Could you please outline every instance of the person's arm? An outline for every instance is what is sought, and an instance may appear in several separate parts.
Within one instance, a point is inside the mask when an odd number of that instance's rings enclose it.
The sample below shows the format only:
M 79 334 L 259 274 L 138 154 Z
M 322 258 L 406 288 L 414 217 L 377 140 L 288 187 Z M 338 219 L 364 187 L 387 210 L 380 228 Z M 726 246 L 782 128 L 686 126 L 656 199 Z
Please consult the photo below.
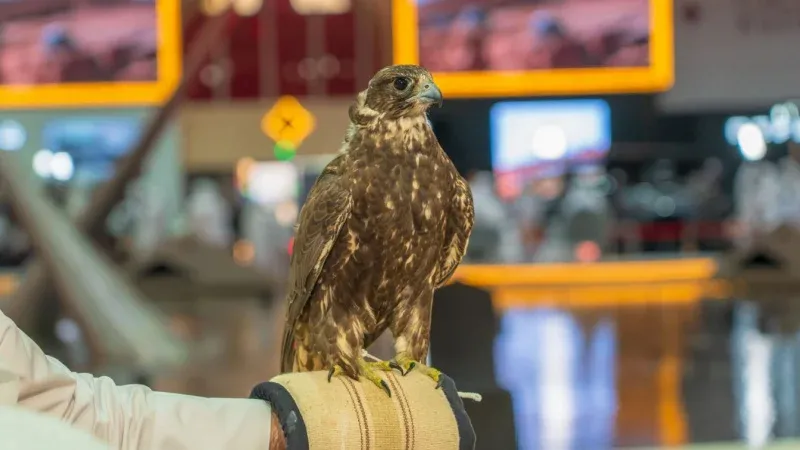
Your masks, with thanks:
M 52 417 L 36 413 L 14 406 L 7 406 L 0 404 L 0 440 L 3 449 L 26 450 L 57 449 L 62 450 L 112 450 L 110 446 L 102 442 L 85 432 L 76 429 Z
M 72 372 L 58 361 L 48 356 L 8 318 L 0 311 L 0 362 L 4 368 L 20 378 L 19 406 L 56 417 L 92 434 L 118 450 L 215 450 L 219 449 L 254 450 L 267 450 L 275 447 L 270 444 L 271 428 L 275 426 L 270 405 L 262 400 L 205 398 L 157 392 L 140 385 L 117 386 L 111 379 Z

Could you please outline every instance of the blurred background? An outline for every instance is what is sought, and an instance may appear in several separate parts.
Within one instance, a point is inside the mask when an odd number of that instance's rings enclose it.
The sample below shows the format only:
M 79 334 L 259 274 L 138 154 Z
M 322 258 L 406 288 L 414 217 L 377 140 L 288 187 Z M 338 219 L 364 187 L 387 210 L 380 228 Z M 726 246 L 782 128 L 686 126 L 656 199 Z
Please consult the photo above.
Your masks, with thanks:
M 284 293 L 294 224 L 309 188 L 338 149 L 348 123 L 347 107 L 379 67 L 394 63 L 422 63 L 432 71 L 447 100 L 429 116 L 440 143 L 473 188 L 477 218 L 465 261 L 451 284 L 436 292 L 430 362 L 455 379 L 461 390 L 482 393 L 482 403 L 466 402 L 483 450 L 599 450 L 617 448 L 664 448 L 714 443 L 717 449 L 800 445 L 800 97 L 799 2 L 723 0 L 0 0 L 0 308 L 48 352 L 76 370 L 108 375 L 121 383 L 145 383 L 157 389 L 209 396 L 245 396 L 254 384 L 277 375 Z M 392 356 L 391 336 L 382 337 L 370 351 L 385 358 Z

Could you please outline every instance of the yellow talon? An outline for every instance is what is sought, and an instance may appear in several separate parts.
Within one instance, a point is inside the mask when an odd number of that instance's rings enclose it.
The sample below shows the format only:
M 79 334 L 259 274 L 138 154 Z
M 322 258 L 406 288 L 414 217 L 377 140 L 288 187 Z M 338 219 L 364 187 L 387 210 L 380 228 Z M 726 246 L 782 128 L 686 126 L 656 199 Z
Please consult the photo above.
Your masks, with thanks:
M 391 398 L 391 392 L 387 382 L 378 373 L 382 371 L 391 371 L 390 363 L 382 361 L 372 362 L 368 362 L 360 358 L 359 365 L 360 375 L 374 384 L 385 392 Z
M 328 373 L 328 382 L 330 382 L 334 376 L 337 376 L 345 374 L 345 373 L 341 366 L 337 365 L 336 365 L 332 367 L 331 368 Z
M 392 371 L 393 369 L 391 361 L 380 361 L 368 362 L 362 359 L 362 364 L 372 368 L 379 371 L 388 372 Z
M 394 360 L 390 361 L 390 365 L 391 367 L 400 371 L 402 375 L 407 375 L 411 370 L 416 369 L 420 371 L 425 375 L 432 379 L 437 383 L 436 386 L 437 389 L 441 387 L 443 380 L 441 376 L 442 374 L 439 370 L 425 365 L 419 362 L 414 360 L 405 354 L 397 354 Z
M 389 362 L 380 361 L 376 362 L 368 362 L 363 359 L 359 359 L 358 364 L 360 376 L 374 384 L 388 395 L 391 397 L 391 392 L 387 383 L 379 374 L 379 372 L 391 371 L 392 369 Z M 329 383 L 333 377 L 336 376 L 345 374 L 344 370 L 338 364 L 329 369 L 328 378 Z

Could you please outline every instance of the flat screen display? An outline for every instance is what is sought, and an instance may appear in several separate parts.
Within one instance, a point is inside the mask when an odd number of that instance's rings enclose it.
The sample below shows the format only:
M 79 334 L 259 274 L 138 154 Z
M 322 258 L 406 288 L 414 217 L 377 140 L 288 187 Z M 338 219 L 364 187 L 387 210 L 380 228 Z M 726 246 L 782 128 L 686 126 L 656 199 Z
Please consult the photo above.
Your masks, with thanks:
M 113 176 L 116 162 L 119 158 L 129 152 L 139 139 L 143 124 L 141 119 L 137 117 L 82 117 L 78 118 L 67 118 L 51 120 L 44 125 L 42 132 L 42 142 L 46 150 L 55 154 L 64 152 L 70 155 L 76 171 L 82 178 L 97 182 L 105 180 Z
M 153 104 L 163 101 L 175 86 L 180 75 L 179 11 L 181 2 L 172 0 L 0 0 L 0 107 L 92 106 L 103 105 L 113 106 Z
M 421 64 L 430 70 L 446 96 L 463 97 L 542 95 L 581 95 L 605 93 L 654 92 L 667 90 L 673 82 L 672 0 L 394 0 L 394 51 L 396 63 Z
M 490 112 L 490 124 L 492 163 L 498 185 L 503 192 L 518 192 L 530 179 L 557 176 L 562 172 L 602 162 L 611 147 L 611 113 L 607 102 L 599 99 L 571 99 L 569 100 L 499 102 L 493 106 Z

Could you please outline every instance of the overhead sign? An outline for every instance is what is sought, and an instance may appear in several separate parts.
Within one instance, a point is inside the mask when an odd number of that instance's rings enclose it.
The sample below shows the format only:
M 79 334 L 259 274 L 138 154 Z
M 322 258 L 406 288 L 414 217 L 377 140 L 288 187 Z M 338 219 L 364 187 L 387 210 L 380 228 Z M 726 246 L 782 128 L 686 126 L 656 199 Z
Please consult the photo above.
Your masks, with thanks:
M 313 131 L 315 124 L 314 116 L 293 96 L 284 96 L 279 98 L 275 104 L 267 113 L 262 120 L 262 131 L 275 142 L 274 152 L 276 159 L 285 161 L 293 158 L 297 149 L 304 139 Z
M 772 144 L 782 144 L 791 141 L 800 144 L 800 115 L 797 104 L 789 102 L 773 105 L 768 114 L 749 117 L 743 116 L 732 116 L 725 122 L 724 131 L 726 140 L 730 145 L 737 146 L 740 142 L 740 131 L 744 125 L 753 124 L 759 128 L 765 142 Z
M 800 38 L 800 1 L 792 0 L 757 1 L 751 0 L 675 0 L 675 83 L 672 89 L 660 96 L 660 105 L 670 112 L 743 110 L 767 108 L 778 100 L 797 97 L 800 92 L 797 81 L 800 70 L 800 46 L 796 45 Z
M 273 106 L 264 117 L 262 121 L 262 129 L 266 135 L 276 142 L 280 142 L 285 141 L 297 146 L 312 132 L 315 125 L 315 120 L 312 114 L 305 108 L 300 103 L 294 96 L 284 96 L 279 98 Z

